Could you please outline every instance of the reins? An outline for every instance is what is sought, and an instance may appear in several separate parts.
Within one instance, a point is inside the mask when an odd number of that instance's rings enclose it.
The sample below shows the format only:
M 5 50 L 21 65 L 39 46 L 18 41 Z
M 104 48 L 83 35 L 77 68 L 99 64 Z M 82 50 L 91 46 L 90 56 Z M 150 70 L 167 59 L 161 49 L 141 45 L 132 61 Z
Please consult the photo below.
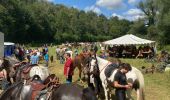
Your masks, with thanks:
M 105 68 L 111 63 L 109 61 L 104 68 L 101 68 L 103 69 L 99 72 L 101 73 L 104 69 Z

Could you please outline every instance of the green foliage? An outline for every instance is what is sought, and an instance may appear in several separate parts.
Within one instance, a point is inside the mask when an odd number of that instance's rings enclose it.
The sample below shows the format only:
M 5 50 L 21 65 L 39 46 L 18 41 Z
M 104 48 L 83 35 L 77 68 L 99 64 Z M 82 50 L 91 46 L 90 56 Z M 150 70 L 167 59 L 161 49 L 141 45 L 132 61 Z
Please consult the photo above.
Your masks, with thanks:
M 168 1 L 164 0 L 163 0 L 160 5 L 163 5 L 161 6 L 160 6 L 160 10 L 161 8 L 159 17 L 160 19 L 158 24 L 158 28 L 161 33 L 161 34 L 163 38 L 159 41 L 163 41 L 163 39 L 165 44 L 169 44 L 170 42 L 169 37 L 170 39 L 169 31 L 170 33 L 170 27 L 169 29 L 170 25 L 170 21 L 169 23 L 170 19 L 170 9 L 169 11 L 170 7 L 170 6 L 166 4 L 170 4 L 170 1 L 166 0 Z
M 59 43 L 68 42 L 91 41 L 102 41 L 110 39 L 114 37 L 120 36 L 125 34 L 129 31 L 131 23 L 129 21 L 125 20 L 120 20 L 117 18 L 112 18 L 108 19 L 106 16 L 102 15 L 97 15 L 97 14 L 93 12 L 89 12 L 79 11 L 78 9 L 65 7 L 66 6 L 50 3 L 45 0 L 0 0 L 0 31 L 1 31 L 6 34 L 5 35 L 5 40 L 7 41 L 11 41 L 21 43 L 48 43 L 52 42 Z
M 140 8 L 143 12 L 145 15 L 144 21 L 144 24 L 148 25 L 147 26 L 146 31 L 147 29 L 147 34 L 146 36 L 151 39 L 158 41 L 161 46 L 166 45 L 164 44 L 169 44 L 170 42 L 169 37 L 170 39 L 169 31 L 170 33 L 170 21 L 169 23 L 170 17 L 170 1 L 168 0 L 145 0 L 147 1 L 142 1 L 138 4 L 138 8 Z M 129 31 L 133 33 L 133 31 L 136 32 L 138 31 L 134 31 L 134 28 L 133 28 Z M 137 30 L 143 29 L 141 27 L 137 27 Z M 132 25 L 133 27 L 135 26 L 139 26 L 137 25 Z
M 9 41 L 21 43 L 49 43 L 53 42 L 57 43 L 74 42 L 78 42 L 83 41 L 81 42 L 91 41 L 89 42 L 98 41 L 103 41 L 118 37 L 124 35 L 128 33 L 133 34 L 157 41 L 161 44 L 170 44 L 170 34 L 169 36 L 170 28 L 170 0 L 149 0 L 141 1 L 138 6 L 145 14 L 145 18 L 132 22 L 125 20 L 121 20 L 117 17 L 113 17 L 109 18 L 103 15 L 97 15 L 96 13 L 89 11 L 90 12 L 81 11 L 77 9 L 68 7 L 61 5 L 50 3 L 45 0 L 0 0 L 0 31 L 5 33 L 5 41 Z
M 137 21 L 132 24 L 130 29 L 128 33 L 130 34 L 134 34 L 145 35 L 147 34 L 147 29 L 145 25 L 143 20 L 138 20 L 140 21 Z

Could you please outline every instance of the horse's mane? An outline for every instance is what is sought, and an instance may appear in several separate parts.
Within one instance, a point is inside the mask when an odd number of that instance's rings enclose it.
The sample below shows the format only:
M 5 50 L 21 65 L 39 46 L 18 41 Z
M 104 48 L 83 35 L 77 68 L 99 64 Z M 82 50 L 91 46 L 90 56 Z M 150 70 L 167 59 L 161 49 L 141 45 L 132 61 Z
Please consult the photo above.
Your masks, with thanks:
M 12 62 L 21 62 L 19 60 L 14 57 L 7 56 L 4 58 Z
M 18 60 L 14 57 L 6 56 L 4 59 L 4 63 L 7 62 L 5 63 L 9 65 L 6 65 L 10 67 L 13 65 L 20 62 L 19 60 Z
M 99 63 L 106 63 L 111 62 L 107 60 L 99 57 L 98 56 L 96 57 Z
M 20 82 L 15 83 L 10 86 L 5 90 L 1 93 L 0 97 L 0 99 L 2 95 L 3 96 L 7 91 L 8 93 L 8 89 L 9 90 L 16 87 L 21 84 L 23 84 L 21 80 Z
M 77 56 L 81 57 L 84 57 L 83 53 L 81 53 Z

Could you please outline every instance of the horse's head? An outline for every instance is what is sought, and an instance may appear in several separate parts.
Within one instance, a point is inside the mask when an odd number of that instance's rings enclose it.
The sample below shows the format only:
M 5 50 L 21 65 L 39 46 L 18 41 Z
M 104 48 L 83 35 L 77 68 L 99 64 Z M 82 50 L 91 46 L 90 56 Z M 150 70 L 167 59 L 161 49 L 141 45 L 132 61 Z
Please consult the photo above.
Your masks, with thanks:
M 16 66 L 14 65 L 20 62 L 15 58 L 13 57 L 8 57 L 8 56 L 4 58 L 3 59 L 3 64 L 2 62 L 3 67 L 7 68 L 12 67 Z
M 10 78 L 8 77 L 12 78 L 15 78 L 17 73 L 15 72 L 17 72 L 15 67 L 17 63 L 18 65 L 19 62 L 16 58 L 12 57 L 6 57 L 4 58 L 3 59 L 2 65 L 1 63 L 3 69 L 6 69 L 7 73 L 7 77 Z M 14 80 L 13 81 L 10 80 L 13 84 Z M 16 78 L 17 80 L 19 79 L 17 78 Z M 19 74 L 19 76 L 20 76 L 20 75 Z
M 83 69 L 83 73 L 86 81 L 87 80 L 88 80 L 89 77 L 88 76 L 93 73 L 94 69 L 95 71 L 97 66 L 98 66 L 96 57 L 95 56 L 91 56 L 89 59 L 88 63 L 86 65 Z M 95 73 L 94 72 L 94 74 L 95 74 Z

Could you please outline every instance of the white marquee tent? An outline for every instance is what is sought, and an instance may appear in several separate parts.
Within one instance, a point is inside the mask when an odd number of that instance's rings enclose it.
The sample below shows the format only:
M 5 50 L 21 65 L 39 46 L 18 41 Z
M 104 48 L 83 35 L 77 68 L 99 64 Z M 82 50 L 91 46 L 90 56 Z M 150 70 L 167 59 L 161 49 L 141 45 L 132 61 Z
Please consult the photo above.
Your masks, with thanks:
M 103 42 L 104 44 L 111 45 L 134 45 L 149 44 L 155 44 L 155 41 L 154 41 L 143 39 L 131 34 L 127 34 L 127 35 L 122 36 L 115 39 L 110 40 Z

